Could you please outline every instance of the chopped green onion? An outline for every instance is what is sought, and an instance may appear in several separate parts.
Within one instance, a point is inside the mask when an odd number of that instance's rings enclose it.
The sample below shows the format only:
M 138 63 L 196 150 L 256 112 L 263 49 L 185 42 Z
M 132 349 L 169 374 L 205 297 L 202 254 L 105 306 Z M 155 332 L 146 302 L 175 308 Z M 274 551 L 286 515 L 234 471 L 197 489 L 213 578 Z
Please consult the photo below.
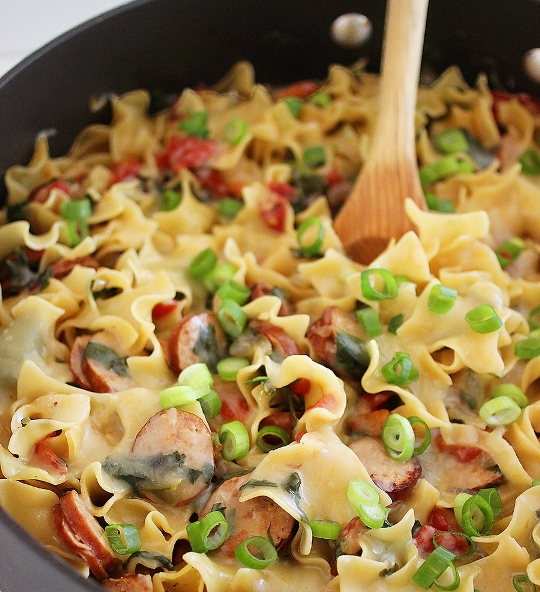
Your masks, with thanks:
M 202 277 L 209 272 L 216 266 L 218 258 L 213 248 L 209 247 L 200 252 L 193 259 L 190 263 L 188 268 L 191 276 L 198 279 Z
M 383 526 L 387 516 L 387 509 L 379 503 L 379 495 L 375 487 L 364 480 L 356 478 L 350 481 L 347 491 L 347 497 L 353 508 L 364 524 L 370 528 L 379 528 Z
M 218 434 L 219 440 L 222 445 L 222 457 L 230 461 L 242 458 L 249 452 L 249 435 L 245 426 L 239 420 L 235 420 L 221 425 Z
M 382 429 L 382 440 L 388 455 L 393 459 L 399 461 L 407 461 L 413 456 L 415 443 L 415 434 L 411 424 L 408 419 L 396 413 L 391 413 L 384 423 Z
M 108 541 L 114 552 L 120 555 L 128 555 L 141 550 L 141 541 L 139 533 L 136 527 L 131 524 L 110 524 L 105 527 L 105 531 Z
M 286 445 L 290 443 L 291 439 L 286 430 L 278 426 L 269 425 L 260 429 L 256 438 L 256 445 L 264 452 L 268 452 Z
M 516 342 L 514 349 L 514 353 L 517 358 L 528 360 L 537 357 L 540 353 L 540 337 L 531 337 L 526 339 Z
M 510 424 L 517 420 L 521 414 L 521 408 L 511 397 L 504 395 L 486 401 L 480 408 L 478 413 L 488 426 L 493 427 Z
M 488 503 L 491 508 L 493 512 L 494 518 L 496 518 L 501 515 L 502 511 L 502 501 L 499 493 L 497 489 L 492 487 L 493 488 L 484 488 L 479 490 L 477 494 L 481 497 Z
M 64 220 L 72 220 L 77 221 L 84 220 L 92 215 L 92 208 L 90 198 L 84 198 L 79 200 L 65 202 L 60 204 L 60 212 Z
M 317 146 L 311 146 L 304 149 L 303 154 L 303 162 L 307 167 L 312 168 L 317 168 L 323 166 L 326 162 L 327 158 L 326 156 L 326 152 L 323 146 Z
M 474 173 L 474 167 L 469 160 L 461 159 L 452 153 L 428 165 L 421 167 L 419 171 L 420 181 L 423 186 L 430 185 L 438 181 L 459 173 Z
M 234 553 L 239 562 L 245 566 L 252 569 L 263 569 L 277 560 L 278 556 L 277 551 L 270 541 L 260 536 L 253 536 L 246 539 L 235 548 Z M 256 554 L 250 552 L 250 547 L 254 549 Z
M 242 306 L 250 298 L 251 292 L 249 288 L 233 279 L 228 279 L 221 285 L 217 291 L 217 294 L 221 300 L 229 299 L 233 300 Z
M 504 269 L 514 262 L 519 256 L 525 246 L 525 242 L 520 238 L 514 238 L 504 242 L 494 249 L 494 251 L 500 264 L 502 269 Z
M 457 519 L 466 534 L 470 536 L 485 536 L 492 532 L 494 524 L 494 513 L 492 508 L 486 500 L 481 495 L 458 494 L 454 501 L 454 511 Z
M 356 315 L 358 320 L 362 326 L 368 338 L 372 339 L 382 334 L 382 326 L 376 311 L 370 307 L 366 307 L 356 311 Z
M 383 376 L 388 383 L 400 386 L 404 386 L 416 381 L 419 377 L 419 372 L 412 362 L 409 354 L 404 352 L 397 352 L 393 357 L 391 361 L 384 365 L 381 369 Z
M 529 148 L 523 152 L 519 158 L 519 162 L 521 163 L 522 167 L 522 172 L 527 175 L 531 175 L 532 176 L 540 174 L 540 155 L 534 148 Z
M 360 279 L 361 281 L 361 290 L 364 297 L 369 300 L 382 300 L 393 299 L 397 297 L 399 289 L 396 281 L 393 275 L 386 269 L 374 268 L 362 270 Z M 377 281 L 382 281 L 383 283 L 382 289 L 378 290 L 374 285 Z
M 245 358 L 241 357 L 229 357 L 221 360 L 217 363 L 217 371 L 219 376 L 224 380 L 228 381 L 232 381 L 236 380 L 239 370 L 249 365 L 249 360 Z
M 457 299 L 457 291 L 453 288 L 439 284 L 435 284 L 431 289 L 428 300 L 428 310 L 440 314 L 444 314 L 450 311 L 454 305 Z
M 208 115 L 207 111 L 197 111 L 192 114 L 190 118 L 184 120 L 179 123 L 179 128 L 190 136 L 193 137 L 198 137 L 205 140 L 209 135 L 209 131 L 207 127 Z
M 167 409 L 175 407 L 179 407 L 193 402 L 199 399 L 208 393 L 208 388 L 203 388 L 195 389 L 191 386 L 177 385 L 163 390 L 160 393 L 160 402 L 162 409 Z
M 449 199 L 439 199 L 434 193 L 430 192 L 426 192 L 425 195 L 426 204 L 429 210 L 441 213 L 455 213 L 455 208 L 453 202 Z
M 322 91 L 318 91 L 309 97 L 308 101 L 322 108 L 326 108 L 332 101 L 332 97 L 327 93 Z
M 400 314 L 396 315 L 390 319 L 388 326 L 388 331 L 393 334 L 396 334 L 399 327 L 403 324 L 404 316 L 404 315 L 400 313 Z
M 197 553 L 204 553 L 216 549 L 222 545 L 227 538 L 229 531 L 229 525 L 221 511 L 215 510 L 210 512 L 199 521 L 188 524 L 186 531 L 192 550 Z
M 226 141 L 234 145 L 239 144 L 246 134 L 248 129 L 248 125 L 246 121 L 241 118 L 237 117 L 232 119 L 226 124 L 224 132 L 224 137 Z
M 341 532 L 341 525 L 337 522 L 330 521 L 326 520 L 310 520 L 309 524 L 312 531 L 313 537 L 328 540 L 337 540 Z
M 302 109 L 303 105 L 303 101 L 301 99 L 293 97 L 288 97 L 283 99 L 283 101 L 288 107 L 293 117 L 298 118 Z
M 325 229 L 323 223 L 319 217 L 314 216 L 306 219 L 298 226 L 297 233 L 297 239 L 302 255 L 309 257 L 319 254 L 325 237 Z
M 211 389 L 206 394 L 202 396 L 199 400 L 200 405 L 207 420 L 213 419 L 215 417 L 220 413 L 222 407 L 222 403 L 221 399 L 219 395 L 216 391 Z
M 444 590 L 454 590 L 459 587 L 460 580 L 459 573 L 454 566 L 453 561 L 456 557 L 454 553 L 441 546 L 437 546 L 428 556 L 412 577 L 412 580 L 421 587 L 427 590 L 434 584 Z M 454 581 L 448 586 L 443 586 L 437 581 L 448 568 L 450 568 L 454 577 Z
M 536 329 L 540 328 L 540 305 L 538 305 L 531 310 L 528 317 L 528 322 L 531 329 Z
M 223 329 L 230 337 L 235 338 L 239 336 L 243 331 L 247 323 L 247 316 L 240 304 L 233 300 L 229 299 L 226 299 L 221 302 L 221 305 L 217 312 L 218 321 Z
M 218 211 L 220 215 L 230 220 L 234 219 L 239 212 L 243 209 L 244 205 L 243 200 L 235 198 L 225 197 L 220 200 L 219 205 Z
M 219 262 L 210 271 L 203 276 L 203 283 L 206 289 L 210 292 L 216 292 L 222 284 L 231 279 L 237 271 L 237 269 L 235 265 L 229 262 Z
M 178 378 L 179 385 L 188 386 L 194 389 L 203 389 L 210 390 L 214 381 L 211 373 L 206 364 L 202 362 L 198 363 L 193 363 L 182 370 Z
M 179 193 L 172 189 L 167 189 L 161 194 L 160 203 L 160 209 L 163 211 L 170 211 L 175 209 L 179 205 L 181 201 L 181 197 Z
M 435 138 L 435 142 L 439 150 L 445 154 L 453 154 L 459 152 L 467 152 L 469 147 L 467 139 L 462 130 L 458 129 L 448 129 L 438 134 Z
M 494 398 L 502 396 L 507 396 L 514 400 L 518 404 L 520 408 L 525 408 L 529 403 L 528 399 L 524 392 L 523 392 L 521 388 L 514 384 L 509 383 L 507 384 L 502 384 L 495 386 L 491 392 L 491 398 Z
M 512 581 L 513 586 L 517 592 L 527 592 L 527 590 L 530 592 L 537 592 L 537 587 L 530 579 L 526 574 L 518 574 L 513 576 Z M 521 584 L 527 585 L 525 590 Z
M 485 334 L 493 332 L 499 329 L 503 326 L 503 322 L 497 314 L 495 310 L 489 305 L 481 305 L 476 307 L 468 312 L 465 317 L 467 322 L 473 331 L 480 334 Z
M 419 445 L 414 448 L 413 456 L 417 456 L 423 453 L 429 446 L 431 442 L 431 432 L 428 426 L 425 421 L 420 418 L 416 416 L 410 416 L 408 420 L 413 427 L 415 424 L 420 424 L 423 426 L 425 434 L 423 440 Z

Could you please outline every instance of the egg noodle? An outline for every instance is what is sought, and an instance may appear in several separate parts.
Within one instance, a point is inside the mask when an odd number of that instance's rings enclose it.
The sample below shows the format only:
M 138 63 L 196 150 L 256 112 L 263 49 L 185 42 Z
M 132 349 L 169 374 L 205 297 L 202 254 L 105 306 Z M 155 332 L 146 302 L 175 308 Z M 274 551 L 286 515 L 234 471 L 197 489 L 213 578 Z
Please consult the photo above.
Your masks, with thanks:
M 197 591 L 420 591 L 428 588 L 474 592 L 535 590 L 540 584 L 540 390 L 540 204 L 539 105 L 527 96 L 491 92 L 483 76 L 472 89 L 454 68 L 419 90 L 416 121 L 418 161 L 429 210 L 421 211 L 409 200 L 405 210 L 419 231 L 406 233 L 366 267 L 347 258 L 331 222 L 367 156 L 377 108 L 378 77 L 360 67 L 331 66 L 325 83 L 304 82 L 277 90 L 256 83 L 252 66 L 242 61 L 213 88 L 187 89 L 167 108 L 150 110 L 151 93 L 139 90 L 112 98 L 113 122 L 84 129 L 66 157 L 51 158 L 46 137 L 39 137 L 29 166 L 14 166 L 6 173 L 7 205 L 0 214 L 0 325 L 0 505 L 51 551 L 112 590 Z

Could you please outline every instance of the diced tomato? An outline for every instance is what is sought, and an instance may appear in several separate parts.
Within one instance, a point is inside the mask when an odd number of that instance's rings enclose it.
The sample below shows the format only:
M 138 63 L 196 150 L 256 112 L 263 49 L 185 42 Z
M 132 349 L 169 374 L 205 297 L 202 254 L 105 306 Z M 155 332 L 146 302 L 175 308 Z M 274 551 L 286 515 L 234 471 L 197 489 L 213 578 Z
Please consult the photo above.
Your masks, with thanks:
M 71 190 L 70 185 L 64 180 L 59 178 L 38 187 L 32 191 L 28 200 L 40 203 L 45 203 L 53 189 L 58 189 L 63 191 L 69 195 Z
M 34 455 L 39 464 L 48 471 L 60 475 L 67 475 L 67 466 L 64 460 L 59 457 L 45 442 L 48 437 L 47 437 L 37 442 L 34 447 Z
M 261 217 L 269 228 L 278 232 L 283 232 L 285 228 L 286 213 L 289 206 L 288 199 L 278 193 L 270 192 L 267 199 L 259 202 L 259 212 Z
M 268 187 L 271 191 L 280 195 L 290 200 L 294 197 L 295 193 L 295 188 L 288 183 L 284 182 L 269 182 Z
M 336 185 L 344 181 L 345 180 L 343 176 L 340 172 L 340 171 L 335 168 L 332 168 L 326 175 L 326 179 L 329 185 L 332 186 Z
M 167 150 L 156 155 L 156 163 L 160 169 L 171 169 L 175 171 L 179 171 L 183 168 L 199 168 L 206 164 L 211 158 L 217 154 L 219 147 L 217 142 L 196 137 L 190 137 L 184 138 L 177 136 L 171 136 Z
M 452 509 L 435 507 L 431 513 L 427 524 L 421 527 L 414 537 L 415 543 L 419 550 L 422 557 L 425 557 L 434 550 L 433 536 L 437 535 L 437 544 L 445 548 L 458 556 L 465 555 L 469 549 L 469 545 L 464 537 L 456 533 L 462 532 L 462 528 L 459 525 Z
M 260 428 L 267 426 L 274 426 L 279 427 L 283 429 L 291 436 L 293 431 L 293 418 L 291 413 L 287 411 L 278 411 L 262 419 L 260 423 Z
M 158 303 L 153 307 L 152 312 L 152 320 L 155 322 L 162 320 L 176 310 L 178 305 L 178 301 L 173 299 Z
M 291 390 L 296 394 L 300 396 L 305 396 L 310 391 L 311 387 L 311 383 L 309 379 L 305 378 L 300 378 L 291 383 L 290 386 Z
M 198 170 L 196 174 L 202 185 L 208 188 L 214 196 L 224 197 L 230 195 L 231 193 L 227 184 L 221 171 L 208 167 L 203 167 Z
M 426 558 L 434 549 L 433 538 L 437 532 L 437 529 L 430 525 L 423 525 L 418 531 L 414 537 L 414 541 L 420 553 L 421 557 Z
M 379 409 L 383 407 L 387 402 L 390 398 L 395 396 L 395 393 L 388 391 L 383 391 L 376 393 L 365 393 L 362 397 L 363 401 L 367 404 L 370 409 L 374 411 Z
M 481 448 L 452 444 L 446 444 L 442 438 L 437 438 L 436 441 L 439 450 L 450 454 L 459 461 L 463 463 L 467 463 L 476 459 L 482 452 Z
M 461 531 L 461 528 L 458 523 L 453 510 L 450 508 L 434 507 L 429 517 L 428 523 L 440 531 Z
M 336 406 L 337 402 L 337 398 L 333 395 L 324 395 L 312 406 L 308 409 L 323 408 L 332 411 Z
M 112 175 L 111 180 L 111 185 L 123 181 L 136 179 L 139 175 L 142 165 L 141 161 L 135 158 L 132 158 L 115 163 L 112 165 L 111 170 Z
M 273 99 L 276 101 L 286 98 L 299 98 L 305 100 L 320 89 L 320 84 L 310 80 L 306 80 L 304 81 L 300 81 L 278 90 L 273 93 Z

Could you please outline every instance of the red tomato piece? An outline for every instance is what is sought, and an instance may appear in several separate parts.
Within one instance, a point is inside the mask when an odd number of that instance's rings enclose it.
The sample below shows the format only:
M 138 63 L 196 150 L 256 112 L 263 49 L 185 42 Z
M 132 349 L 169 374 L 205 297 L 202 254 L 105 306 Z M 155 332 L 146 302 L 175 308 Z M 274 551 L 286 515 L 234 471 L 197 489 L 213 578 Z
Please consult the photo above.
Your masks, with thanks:
M 152 320 L 155 322 L 163 319 L 175 311 L 178 305 L 177 301 L 173 299 L 158 303 L 153 307 L 152 312 Z
M 291 390 L 296 394 L 300 396 L 304 396 L 310 391 L 311 387 L 311 383 L 309 379 L 305 378 L 299 378 L 290 385 Z
M 440 531 L 460 531 L 462 530 L 457 521 L 453 509 L 449 508 L 434 507 L 429 518 L 428 523 Z
M 259 202 L 259 212 L 262 219 L 269 228 L 278 232 L 283 232 L 285 228 L 286 215 L 289 204 L 288 199 L 278 193 L 270 192 L 267 200 Z
M 192 137 L 183 138 L 173 135 L 170 139 L 167 151 L 156 157 L 156 161 L 161 168 L 170 168 L 175 171 L 179 171 L 183 168 L 199 168 L 206 164 L 218 151 L 218 145 L 215 141 Z
M 142 165 L 141 161 L 135 158 L 132 158 L 113 164 L 111 168 L 112 177 L 111 178 L 111 185 L 123 181 L 135 179 L 138 177 Z
M 222 402 L 222 407 L 219 416 L 228 421 L 237 420 L 244 422 L 248 418 L 250 411 L 250 407 L 235 381 L 226 381 L 215 375 L 213 388 L 219 395 Z
M 318 83 L 310 80 L 303 80 L 305 81 L 300 81 L 278 90 L 273 93 L 273 99 L 276 101 L 286 98 L 299 98 L 304 100 L 308 98 L 313 94 L 319 90 L 320 86 Z
M 223 175 L 221 171 L 208 167 L 202 167 L 197 172 L 197 176 L 203 186 L 208 187 L 214 196 L 224 197 L 230 195 L 231 193 Z
M 463 463 L 467 463 L 476 459 L 482 452 L 481 448 L 452 444 L 446 444 L 442 438 L 437 438 L 436 441 L 438 447 L 441 451 L 449 453 L 451 455 L 459 461 Z
M 269 182 L 268 187 L 271 191 L 280 195 L 290 200 L 294 197 L 295 193 L 295 188 L 288 183 L 284 182 Z
M 344 181 L 345 180 L 343 176 L 337 169 L 333 168 L 326 175 L 326 179 L 329 185 L 332 186 L 336 185 Z
M 69 195 L 71 190 L 70 185 L 64 180 L 60 178 L 50 181 L 38 187 L 32 191 L 29 197 L 29 201 L 34 201 L 40 203 L 45 203 L 53 189 L 59 189 L 63 191 Z

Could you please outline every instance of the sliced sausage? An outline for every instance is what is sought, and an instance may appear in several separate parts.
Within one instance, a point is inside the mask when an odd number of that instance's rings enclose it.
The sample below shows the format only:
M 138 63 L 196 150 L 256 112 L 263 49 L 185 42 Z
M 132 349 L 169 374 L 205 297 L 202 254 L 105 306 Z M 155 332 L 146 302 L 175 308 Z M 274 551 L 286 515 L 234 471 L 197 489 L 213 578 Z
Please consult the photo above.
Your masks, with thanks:
M 335 553 L 335 559 L 342 555 L 360 555 L 362 550 L 360 543 L 360 536 L 368 530 L 367 528 L 359 517 L 354 517 L 342 530 L 336 542 Z
M 50 265 L 49 269 L 53 277 L 57 279 L 61 279 L 67 276 L 77 264 L 85 267 L 89 267 L 97 270 L 99 267 L 99 263 L 93 257 L 86 255 L 88 256 L 83 256 L 72 259 L 61 259 Z
M 108 590 L 115 592 L 153 592 L 152 579 L 150 575 L 146 574 L 131 574 L 120 577 L 108 579 L 102 582 L 102 585 Z
M 119 568 L 121 562 L 114 554 L 108 542 L 105 534 L 95 518 L 84 504 L 76 492 L 72 490 L 60 498 L 58 503 L 52 509 L 53 521 L 60 540 L 71 550 L 85 561 L 93 575 L 100 581 L 106 579 Z
M 376 485 L 391 496 L 402 492 L 417 483 L 422 474 L 422 467 L 418 459 L 414 457 L 406 461 L 396 461 L 388 455 L 381 440 L 377 438 L 366 436 L 352 442 L 349 446 L 362 462 Z
M 324 310 L 322 316 L 309 327 L 306 336 L 313 349 L 322 362 L 341 377 L 347 380 L 360 380 L 368 367 L 370 360 L 362 339 L 360 326 L 351 314 L 346 312 L 335 306 L 330 306 Z
M 250 478 L 250 474 L 226 479 L 213 493 L 201 514 L 201 518 L 212 510 L 215 506 L 224 507 L 223 513 L 229 525 L 229 535 L 225 542 L 216 552 L 228 557 L 234 557 L 234 549 L 243 541 L 252 536 L 261 536 L 270 540 L 279 551 L 291 538 L 295 524 L 295 520 L 271 499 L 263 496 L 258 497 L 242 502 L 238 501 L 241 495 L 240 489 Z
M 168 341 L 168 353 L 171 369 L 178 374 L 185 368 L 195 363 L 205 362 L 212 373 L 217 373 L 216 367 L 218 362 L 227 355 L 228 342 L 227 337 L 220 325 L 215 313 L 208 311 L 200 313 L 194 313 L 185 317 L 177 324 Z
M 304 353 L 292 337 L 287 334 L 282 328 L 263 320 L 258 319 L 252 322 L 250 325 L 256 332 L 264 336 L 271 344 L 274 356 L 281 360 L 291 355 L 300 354 Z
M 66 476 L 68 471 L 66 461 L 59 457 L 54 451 L 45 441 L 51 437 L 50 435 L 35 443 L 33 451 L 33 460 L 47 471 L 62 477 Z
M 214 454 L 211 434 L 204 421 L 194 414 L 173 408 L 159 412 L 151 417 L 136 436 L 132 449 L 133 457 L 130 461 L 135 464 L 132 470 L 132 477 L 137 474 L 137 467 L 142 478 L 138 486 L 148 497 L 155 497 L 174 505 L 183 504 L 201 492 L 209 483 L 214 473 Z
M 119 392 L 133 387 L 137 384 L 130 375 L 126 361 L 127 353 L 117 335 L 111 331 L 105 330 L 92 335 L 81 335 L 75 339 L 70 356 L 70 368 L 76 381 L 81 387 L 94 392 Z

